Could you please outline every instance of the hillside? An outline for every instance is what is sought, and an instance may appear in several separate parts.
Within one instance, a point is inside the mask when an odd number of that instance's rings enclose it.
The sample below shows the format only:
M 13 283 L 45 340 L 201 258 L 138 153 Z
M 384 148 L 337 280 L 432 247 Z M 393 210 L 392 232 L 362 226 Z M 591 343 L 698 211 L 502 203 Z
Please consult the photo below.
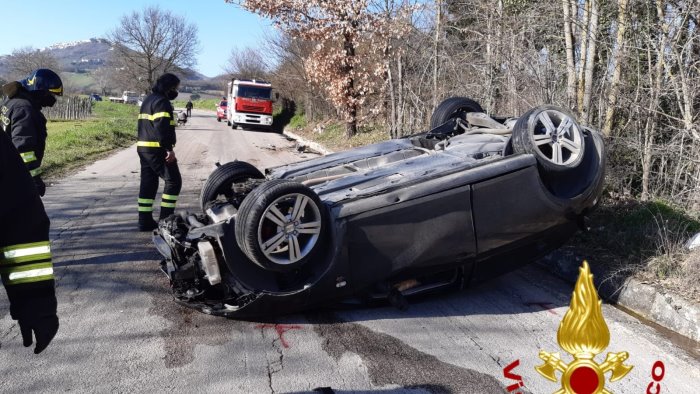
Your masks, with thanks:
M 84 93 L 99 92 L 98 84 L 93 74 L 102 68 L 107 67 L 112 51 L 112 44 L 104 38 L 91 38 L 86 40 L 53 44 L 48 47 L 40 49 L 49 53 L 57 60 L 60 68 L 59 72 L 62 76 L 67 88 L 78 93 Z M 194 70 L 187 70 L 182 76 L 186 86 L 191 85 L 196 91 L 198 87 L 209 88 L 209 82 L 215 86 L 214 78 L 210 78 Z M 0 79 L 9 80 L 9 54 L 2 54 L 0 58 Z

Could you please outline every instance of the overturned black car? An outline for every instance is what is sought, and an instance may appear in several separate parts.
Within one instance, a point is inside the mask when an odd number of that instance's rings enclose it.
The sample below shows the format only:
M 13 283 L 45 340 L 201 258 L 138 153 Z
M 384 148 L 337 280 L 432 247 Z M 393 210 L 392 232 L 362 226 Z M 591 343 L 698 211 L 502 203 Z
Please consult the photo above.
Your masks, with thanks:
M 288 313 L 341 300 L 369 300 L 385 298 L 401 304 L 407 296 L 458 287 L 515 269 L 562 245 L 581 225 L 584 217 L 597 203 L 603 187 L 605 160 L 603 140 L 596 131 L 580 126 L 567 111 L 553 106 L 536 107 L 518 118 L 489 117 L 475 101 L 457 96 L 443 101 L 432 116 L 430 131 L 266 170 L 265 175 L 248 163 L 236 161 L 219 166 L 208 178 L 201 192 L 202 214 L 180 213 L 161 221 L 153 241 L 165 259 L 160 265 L 169 278 L 176 301 L 207 313 L 233 317 L 250 317 Z

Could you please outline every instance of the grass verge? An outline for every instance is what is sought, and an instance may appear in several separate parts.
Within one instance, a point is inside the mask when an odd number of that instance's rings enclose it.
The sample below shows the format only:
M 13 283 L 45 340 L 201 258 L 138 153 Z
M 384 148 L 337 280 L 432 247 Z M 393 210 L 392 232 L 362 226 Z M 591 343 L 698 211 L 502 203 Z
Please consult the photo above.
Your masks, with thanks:
M 590 217 L 590 231 L 578 233 L 565 247 L 571 249 L 577 254 L 607 266 L 612 275 L 620 277 L 634 277 L 640 280 L 675 292 L 689 299 L 700 303 L 700 248 L 691 251 L 686 248 L 685 244 L 692 236 L 700 231 L 700 220 L 662 201 L 641 202 L 636 200 L 605 201 Z
M 106 102 L 95 102 L 93 108 L 93 117 L 87 120 L 69 121 L 49 121 L 47 125 L 48 133 L 47 144 L 42 166 L 44 177 L 55 177 L 93 161 L 97 158 L 115 149 L 129 146 L 136 141 L 136 120 L 139 109 L 137 106 Z
M 295 114 L 290 120 L 287 127 L 290 131 L 303 137 L 309 140 L 317 142 L 334 151 L 341 151 L 356 147 L 383 141 L 389 139 L 389 133 L 383 127 L 379 127 L 375 125 L 369 125 L 360 127 L 356 135 L 348 138 L 345 133 L 345 125 L 343 122 L 331 120 L 317 123 L 309 122 L 303 114 Z

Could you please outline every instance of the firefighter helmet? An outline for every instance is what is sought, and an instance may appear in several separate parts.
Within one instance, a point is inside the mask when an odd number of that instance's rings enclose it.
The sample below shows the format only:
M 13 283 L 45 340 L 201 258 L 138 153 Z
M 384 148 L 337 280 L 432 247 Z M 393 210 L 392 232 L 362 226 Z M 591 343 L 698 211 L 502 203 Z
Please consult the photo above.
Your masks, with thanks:
M 37 69 L 33 71 L 26 77 L 20 81 L 23 87 L 29 91 L 47 91 L 56 95 L 61 96 L 63 95 L 63 85 L 59 76 L 53 71 L 49 69 Z

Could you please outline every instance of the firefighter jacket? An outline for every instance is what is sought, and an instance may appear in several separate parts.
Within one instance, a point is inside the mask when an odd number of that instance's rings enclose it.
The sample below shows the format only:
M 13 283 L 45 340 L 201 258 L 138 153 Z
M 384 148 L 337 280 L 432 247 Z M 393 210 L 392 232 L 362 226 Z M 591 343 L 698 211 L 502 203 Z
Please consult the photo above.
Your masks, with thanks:
M 3 86 L 3 91 L 8 97 L 0 106 L 0 126 L 10 137 L 12 142 L 20 154 L 22 159 L 33 178 L 41 174 L 41 164 L 43 159 L 47 135 L 46 120 L 38 103 L 34 103 L 25 89 L 16 81 Z
M 56 314 L 56 303 L 53 270 L 49 240 L 49 221 L 33 181 L 21 157 L 6 133 L 0 133 L 0 209 L 0 277 L 6 289 L 10 303 L 10 311 L 13 319 L 20 320 L 33 316 L 51 316 Z
M 176 121 L 173 115 L 173 108 L 166 96 L 160 93 L 155 92 L 146 97 L 141 107 L 138 119 L 138 134 L 137 151 L 152 151 L 156 149 L 172 150 L 176 142 L 175 127 Z

